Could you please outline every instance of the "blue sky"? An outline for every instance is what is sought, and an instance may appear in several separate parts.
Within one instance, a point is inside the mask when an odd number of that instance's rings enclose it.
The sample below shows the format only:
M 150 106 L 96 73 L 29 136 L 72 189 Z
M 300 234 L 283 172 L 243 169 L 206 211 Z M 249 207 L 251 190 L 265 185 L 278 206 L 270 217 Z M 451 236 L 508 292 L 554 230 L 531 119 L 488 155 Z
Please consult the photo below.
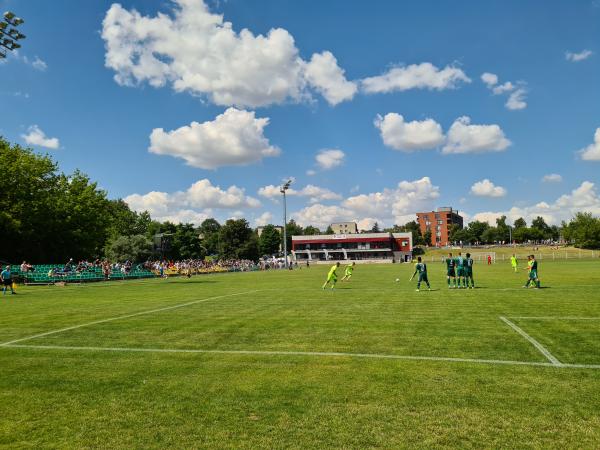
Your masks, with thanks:
M 122 1 L 119 6 L 103 1 L 0 0 L 0 7 L 25 18 L 23 48 L 0 66 L 0 99 L 5 106 L 0 114 L 0 134 L 8 139 L 52 155 L 66 172 L 79 168 L 99 182 L 112 198 L 123 197 L 137 210 L 148 209 L 156 218 L 198 222 L 210 215 L 222 220 L 243 215 L 254 224 L 282 221 L 276 186 L 286 177 L 295 177 L 288 205 L 292 218 L 324 227 L 332 220 L 358 220 L 364 228 L 376 221 L 388 225 L 410 221 L 418 210 L 452 205 L 470 218 L 492 220 L 499 214 L 530 219 L 539 214 L 555 224 L 582 209 L 600 214 L 600 130 L 600 71 L 600 1 L 389 2 L 211 1 Z

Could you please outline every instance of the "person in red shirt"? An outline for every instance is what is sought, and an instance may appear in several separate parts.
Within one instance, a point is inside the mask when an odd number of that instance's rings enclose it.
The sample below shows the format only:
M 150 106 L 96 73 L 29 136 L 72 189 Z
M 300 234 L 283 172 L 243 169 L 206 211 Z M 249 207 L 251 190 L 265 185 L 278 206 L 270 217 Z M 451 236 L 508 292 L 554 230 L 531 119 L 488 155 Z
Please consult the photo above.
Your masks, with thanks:
M 492 260 L 491 255 L 488 255 L 487 259 L 488 265 L 491 265 L 492 264 Z

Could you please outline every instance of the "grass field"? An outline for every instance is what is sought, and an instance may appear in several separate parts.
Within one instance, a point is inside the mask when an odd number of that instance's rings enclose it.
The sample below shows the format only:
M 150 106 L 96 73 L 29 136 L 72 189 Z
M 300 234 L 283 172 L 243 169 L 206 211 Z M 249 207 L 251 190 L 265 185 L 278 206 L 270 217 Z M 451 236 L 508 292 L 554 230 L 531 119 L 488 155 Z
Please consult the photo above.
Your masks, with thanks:
M 181 279 L 134 281 L 51 287 L 22 287 L 17 295 L 0 297 L 0 446 L 11 448 L 347 448 L 457 447 L 466 448 L 600 448 L 600 261 L 541 262 L 540 269 L 543 290 L 522 289 L 526 272 L 512 273 L 509 263 L 475 267 L 476 290 L 447 290 L 442 264 L 428 264 L 433 291 L 415 292 L 415 282 L 408 283 L 412 265 L 357 266 L 353 280 L 332 291 L 319 289 L 329 267 L 321 266 L 289 272 L 223 274 Z

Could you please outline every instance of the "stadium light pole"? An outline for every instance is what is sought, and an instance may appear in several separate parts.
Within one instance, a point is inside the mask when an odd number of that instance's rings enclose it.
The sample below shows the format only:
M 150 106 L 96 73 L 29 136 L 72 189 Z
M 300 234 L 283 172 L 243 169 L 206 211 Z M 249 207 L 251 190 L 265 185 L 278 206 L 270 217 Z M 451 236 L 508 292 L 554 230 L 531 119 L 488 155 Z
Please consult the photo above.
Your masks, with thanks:
M 14 13 L 8 11 L 3 14 L 3 20 L 0 20 L 0 59 L 6 58 L 7 54 L 6 50 L 13 51 L 20 48 L 22 46 L 16 42 L 27 37 L 18 31 L 17 27 L 25 22 L 22 18 L 16 17 Z
M 285 268 L 288 269 L 289 267 L 288 263 L 287 250 L 287 213 L 286 196 L 286 192 L 289 188 L 293 180 L 289 179 L 281 188 L 280 191 L 283 196 L 283 240 Z

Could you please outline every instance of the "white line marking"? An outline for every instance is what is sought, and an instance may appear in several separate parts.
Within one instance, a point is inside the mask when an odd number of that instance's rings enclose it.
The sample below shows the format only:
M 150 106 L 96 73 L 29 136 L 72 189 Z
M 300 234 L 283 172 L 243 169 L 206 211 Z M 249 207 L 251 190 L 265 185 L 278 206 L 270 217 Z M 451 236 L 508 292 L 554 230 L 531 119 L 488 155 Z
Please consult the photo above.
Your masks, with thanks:
M 535 347 L 554 365 L 559 366 L 564 365 L 555 357 L 543 346 L 536 340 L 515 324 L 503 316 L 498 317 L 519 334 L 531 343 Z
M 257 355 L 272 356 L 300 356 L 323 357 L 342 357 L 399 360 L 432 361 L 506 365 L 565 368 L 600 369 L 600 365 L 588 364 L 559 364 L 539 362 L 467 358 L 420 356 L 381 354 L 333 352 L 287 351 L 236 350 L 179 349 L 157 348 L 104 347 L 86 346 L 33 345 L 21 344 L 9 344 L 2 347 L 9 348 L 52 350 L 118 352 L 163 353 L 207 354 Z
M 144 315 L 181 308 L 204 302 L 229 297 L 243 295 L 263 291 L 261 290 L 253 290 L 237 293 L 220 295 L 180 304 L 149 310 L 99 320 L 63 328 L 42 333 L 22 338 L 17 339 L 0 344 L 0 347 L 9 345 L 37 338 L 43 337 L 93 325 Z
M 582 321 L 589 320 L 593 321 L 596 320 L 600 320 L 600 317 L 588 317 L 566 316 L 511 316 L 510 319 L 521 319 L 526 320 L 524 319 L 539 320 L 584 320 Z

